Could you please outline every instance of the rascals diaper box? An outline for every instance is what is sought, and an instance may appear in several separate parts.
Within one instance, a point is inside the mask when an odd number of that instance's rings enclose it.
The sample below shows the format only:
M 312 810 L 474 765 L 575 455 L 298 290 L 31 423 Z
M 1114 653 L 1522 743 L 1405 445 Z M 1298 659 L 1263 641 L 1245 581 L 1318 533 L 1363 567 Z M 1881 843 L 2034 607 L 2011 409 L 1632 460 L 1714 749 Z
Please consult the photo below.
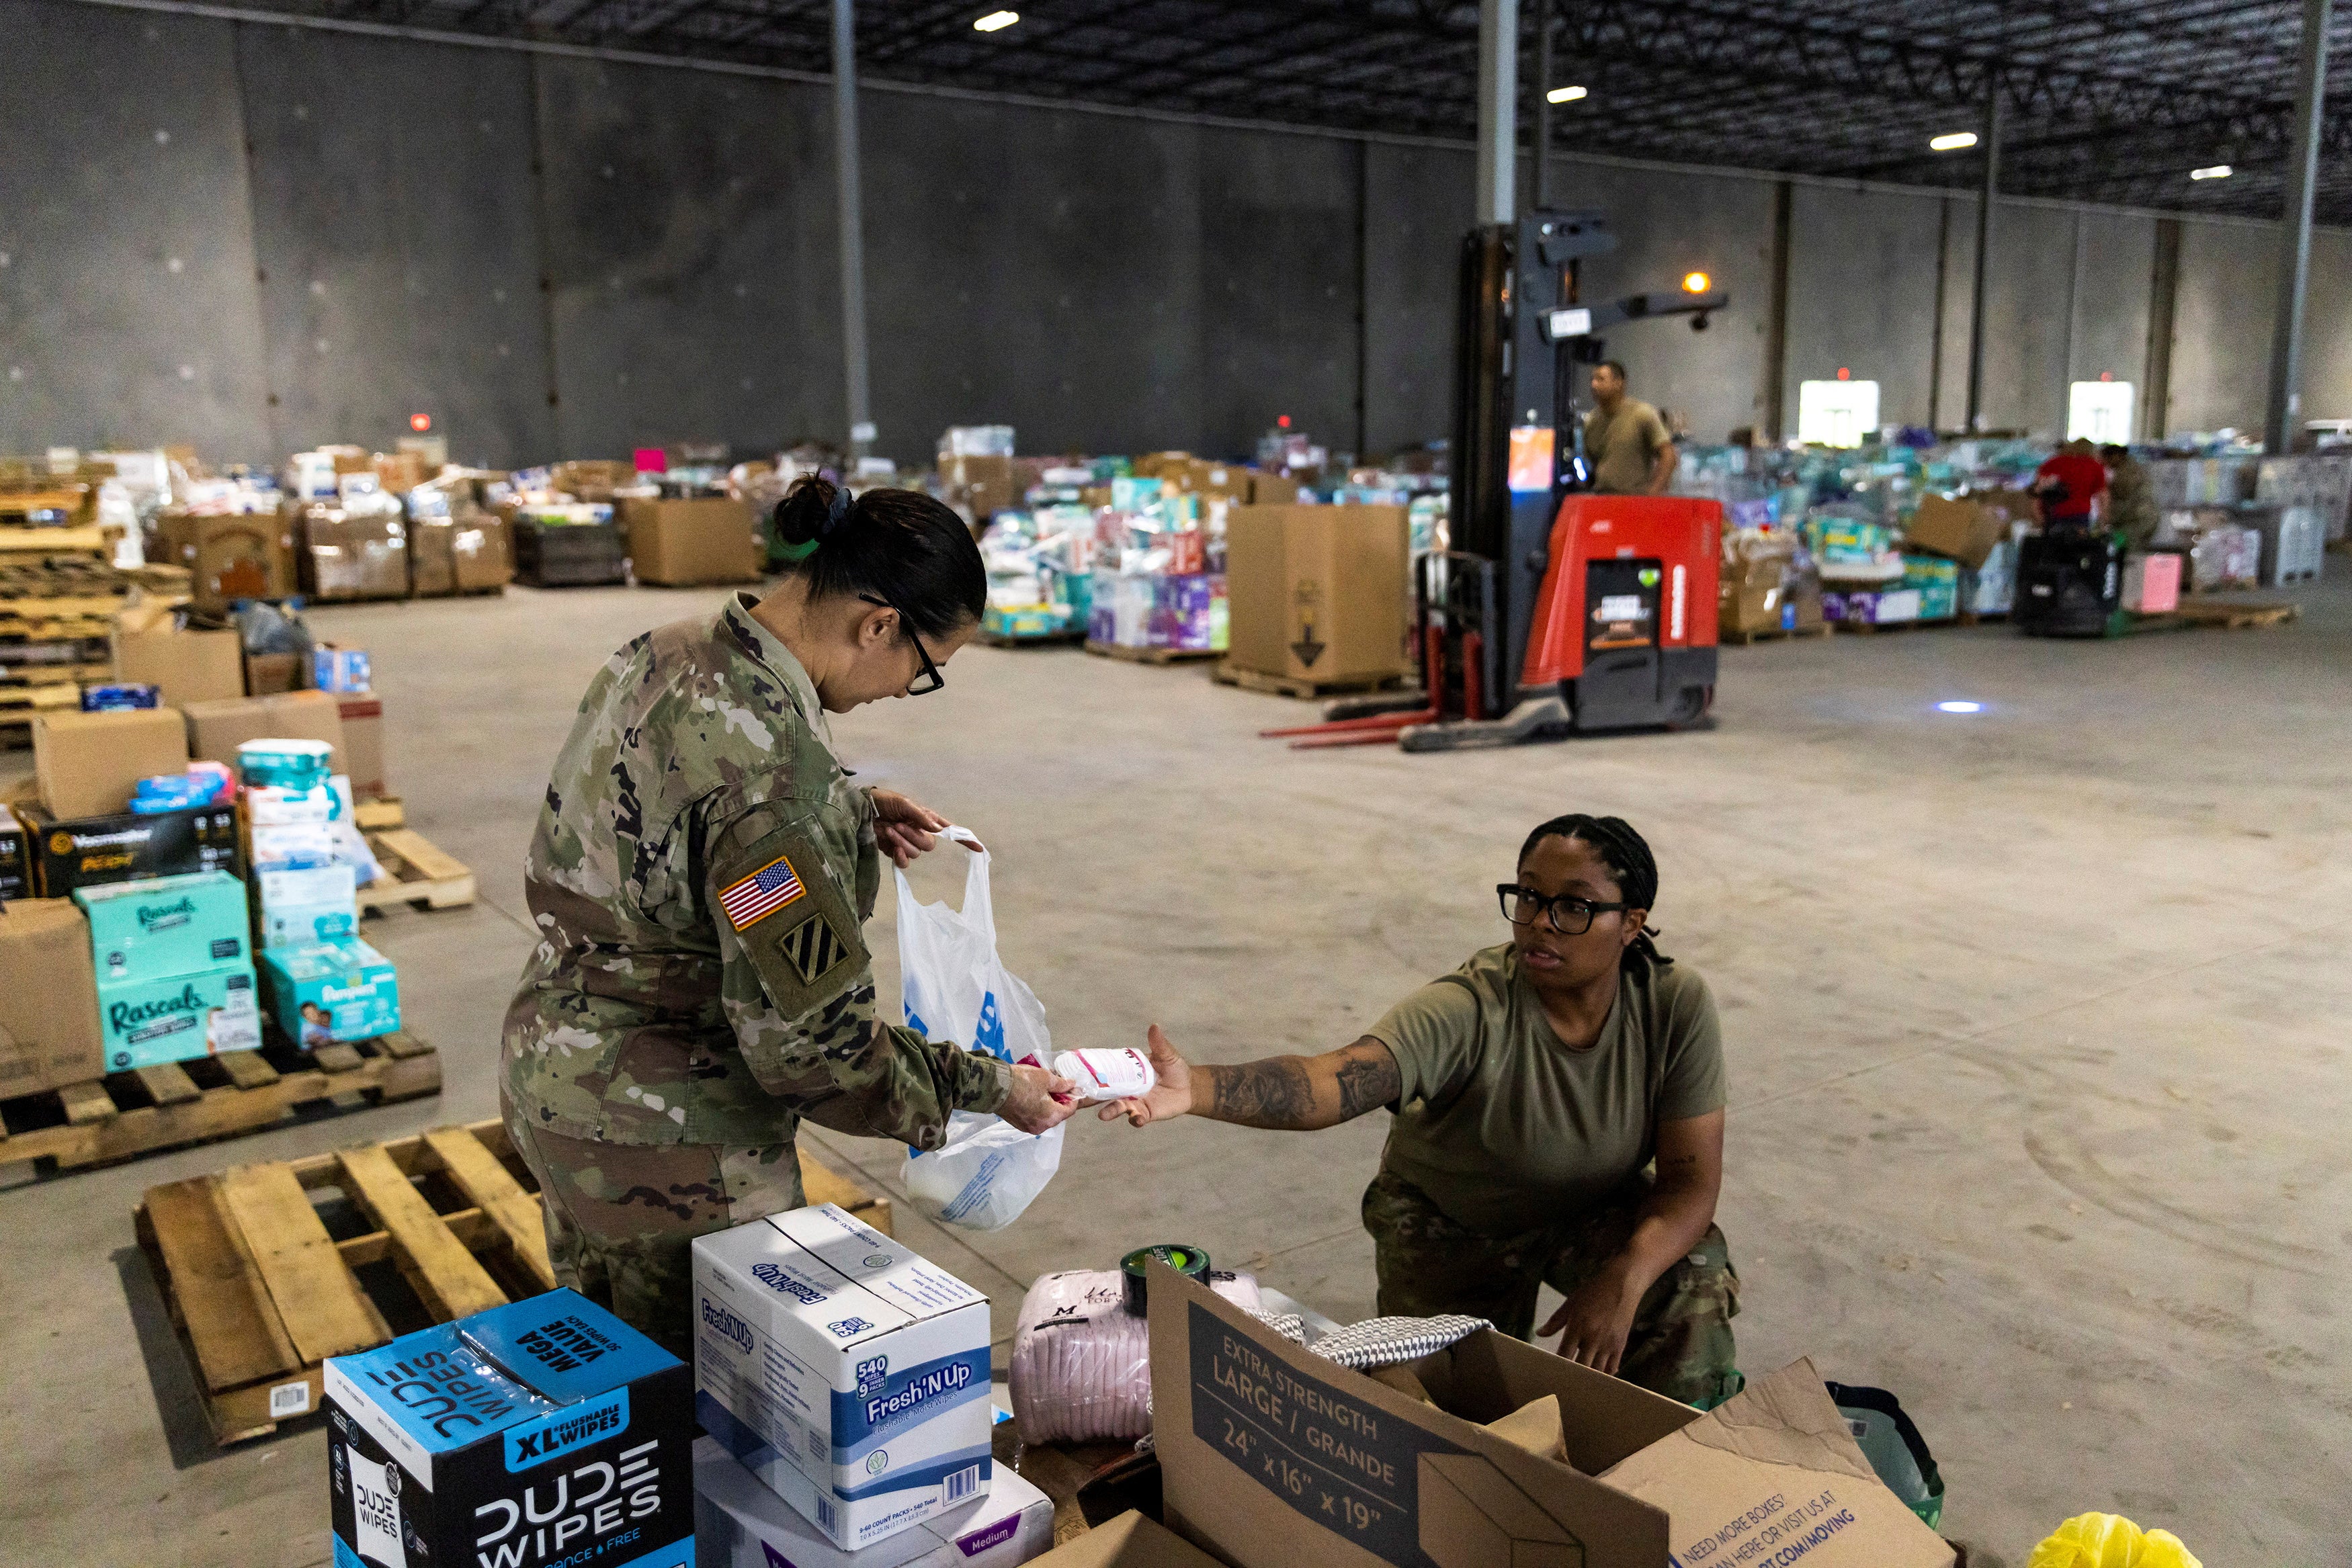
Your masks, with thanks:
M 321 1044 L 365 1040 L 394 1032 L 400 1028 L 396 970 L 390 961 L 363 941 L 353 939 L 296 946 L 266 948 L 260 956 L 272 1014 L 289 1039 L 307 1050 Z
M 107 1071 L 118 1071 L 261 1047 L 260 1017 L 252 967 L 241 961 L 185 974 L 110 982 L 101 978 L 97 988 Z
M 694 1455 L 698 1541 L 701 1568 L 772 1568 L 780 1561 L 797 1568 L 1015 1568 L 1047 1552 L 1055 1542 L 1052 1500 L 1013 1470 L 999 1472 L 987 1493 L 862 1550 L 847 1551 L 834 1544 L 735 1459 L 714 1437 L 697 1441 Z
M 76 889 L 72 896 L 89 916 L 95 973 L 100 984 L 173 977 L 247 960 L 247 920 L 245 884 L 225 871 L 207 872 Z
M 642 1334 L 569 1290 L 559 1290 L 397 1338 L 372 1351 L 324 1362 L 334 1561 L 340 1568 L 428 1568 L 435 1564 L 514 1568 L 596 1564 L 600 1568 L 693 1568 L 691 1377 L 684 1364 Z
M 989 1320 L 985 1296 L 831 1204 L 782 1213 L 694 1240 L 696 1414 L 705 1429 L 838 1548 L 860 1550 L 982 1496 L 992 1481 Z

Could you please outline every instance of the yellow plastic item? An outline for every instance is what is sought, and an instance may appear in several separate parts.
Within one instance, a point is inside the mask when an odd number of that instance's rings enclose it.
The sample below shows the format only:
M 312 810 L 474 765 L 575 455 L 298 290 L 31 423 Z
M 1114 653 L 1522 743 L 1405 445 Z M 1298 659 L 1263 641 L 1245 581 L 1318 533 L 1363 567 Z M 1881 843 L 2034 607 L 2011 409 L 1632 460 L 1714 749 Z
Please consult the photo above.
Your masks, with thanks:
M 2071 1518 L 2034 1549 L 2024 1568 L 2203 1568 L 2201 1563 L 2177 1537 L 2165 1531 L 2143 1531 L 2135 1522 L 2117 1515 L 2092 1512 Z

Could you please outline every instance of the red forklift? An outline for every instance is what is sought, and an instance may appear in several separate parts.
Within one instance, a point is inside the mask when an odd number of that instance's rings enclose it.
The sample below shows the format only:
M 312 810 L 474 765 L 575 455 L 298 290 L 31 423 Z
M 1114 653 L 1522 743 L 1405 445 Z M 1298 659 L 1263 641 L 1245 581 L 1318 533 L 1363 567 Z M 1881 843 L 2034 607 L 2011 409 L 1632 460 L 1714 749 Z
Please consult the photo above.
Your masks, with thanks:
M 1620 322 L 1683 315 L 1697 331 L 1729 300 L 1725 293 L 1649 293 L 1592 306 L 1580 302 L 1580 260 L 1614 250 L 1617 238 L 1599 212 L 1541 210 L 1467 235 L 1461 264 L 1454 423 L 1451 446 L 1450 548 L 1420 560 L 1415 631 L 1423 682 L 1420 693 L 1332 703 L 1322 725 L 1265 731 L 1302 749 L 1395 742 L 1410 752 L 1512 744 L 1581 733 L 1696 725 L 1708 713 L 1716 680 L 1721 507 L 1710 499 L 1593 495 L 1577 395 L 1606 349 L 1599 332 Z

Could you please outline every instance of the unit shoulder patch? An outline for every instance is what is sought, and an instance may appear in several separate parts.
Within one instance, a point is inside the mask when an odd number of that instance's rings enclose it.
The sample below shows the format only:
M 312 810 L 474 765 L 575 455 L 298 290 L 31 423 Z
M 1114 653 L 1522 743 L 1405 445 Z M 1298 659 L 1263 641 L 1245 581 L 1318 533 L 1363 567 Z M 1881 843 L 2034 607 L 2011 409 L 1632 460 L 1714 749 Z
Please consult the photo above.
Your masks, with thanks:
M 782 936 L 778 948 L 806 985 L 813 987 L 848 956 L 849 948 L 823 912 L 811 914 Z

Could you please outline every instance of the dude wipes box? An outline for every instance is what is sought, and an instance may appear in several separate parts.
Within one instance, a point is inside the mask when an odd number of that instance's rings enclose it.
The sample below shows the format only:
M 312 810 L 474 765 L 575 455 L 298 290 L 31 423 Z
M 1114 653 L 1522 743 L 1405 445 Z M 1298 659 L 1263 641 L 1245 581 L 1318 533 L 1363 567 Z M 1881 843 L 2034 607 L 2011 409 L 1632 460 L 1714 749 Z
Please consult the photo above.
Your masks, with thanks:
M 688 1368 L 651 1341 L 571 1291 L 560 1290 L 401 1337 L 371 1352 L 327 1360 L 323 1372 L 330 1448 L 331 1512 L 336 1568 L 693 1568 L 692 1392 Z
M 989 1320 L 987 1297 L 831 1204 L 785 1212 L 694 1240 L 696 1415 L 707 1431 L 837 1546 L 860 1550 L 979 1497 L 992 1482 Z

